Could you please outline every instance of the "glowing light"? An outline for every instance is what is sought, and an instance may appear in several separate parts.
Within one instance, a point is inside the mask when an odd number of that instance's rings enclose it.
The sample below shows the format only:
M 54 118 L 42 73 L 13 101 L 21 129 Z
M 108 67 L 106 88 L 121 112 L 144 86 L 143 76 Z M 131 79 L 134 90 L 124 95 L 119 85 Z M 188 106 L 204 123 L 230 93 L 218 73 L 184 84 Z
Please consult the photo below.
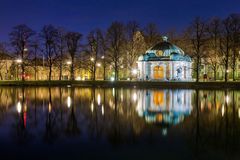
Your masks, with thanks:
M 229 73 L 229 70 L 226 70 L 227 73 Z
M 90 59 L 93 63 L 94 59 L 92 56 Z
M 136 102 L 137 98 L 137 94 L 135 93 L 133 93 L 133 101 Z
M 112 94 L 114 97 L 115 93 L 115 88 L 113 88 L 112 90 Z
M 70 61 L 65 62 L 69 65 L 71 65 L 73 63 Z
M 20 102 L 18 102 L 16 108 L 17 108 L 17 112 L 20 113 L 21 113 L 22 109 L 22 106 Z
M 101 63 L 97 63 L 97 67 L 101 67 Z
M 101 97 L 99 93 L 98 92 L 97 99 L 98 105 L 102 104 L 101 103 Z
M 110 80 L 113 81 L 116 79 L 113 77 L 111 77 Z
M 123 69 L 125 67 L 123 65 L 119 67 Z
M 224 105 L 222 105 L 222 110 L 221 108 L 222 116 L 223 118 L 225 111 Z
M 131 78 L 127 78 L 128 82 L 130 79 Z
M 136 75 L 138 73 L 137 69 L 133 69 L 132 72 L 132 74 Z
M 240 119 L 240 108 L 238 108 L 238 116 Z
M 103 116 L 104 114 L 104 108 L 103 104 L 101 108 L 102 114 Z
M 230 101 L 230 99 L 228 95 L 227 94 L 226 98 L 225 98 L 227 103 L 231 102 Z
M 162 131 L 162 135 L 165 136 L 167 135 L 167 129 L 165 127 Z
M 71 97 L 69 95 L 67 98 L 67 107 L 70 108 L 71 106 L 72 101 L 71 103 Z
M 81 81 L 81 77 L 79 76 L 75 79 L 79 81 L 80 79 Z
M 49 113 L 51 113 L 52 109 L 52 106 L 50 102 L 49 101 L 48 108 Z
M 102 56 L 101 59 L 104 59 L 106 57 Z
M 27 50 L 28 52 L 28 48 L 24 48 L 25 53 Z
M 91 112 L 95 111 L 94 110 L 94 105 L 92 101 L 91 106 Z
M 18 63 L 22 63 L 22 59 L 16 59 L 17 64 Z

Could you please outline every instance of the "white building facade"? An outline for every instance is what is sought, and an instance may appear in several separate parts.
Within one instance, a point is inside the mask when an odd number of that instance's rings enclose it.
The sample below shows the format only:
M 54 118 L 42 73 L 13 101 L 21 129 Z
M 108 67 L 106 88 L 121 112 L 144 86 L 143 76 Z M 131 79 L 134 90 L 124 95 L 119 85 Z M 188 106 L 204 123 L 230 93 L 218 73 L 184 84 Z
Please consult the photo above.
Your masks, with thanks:
M 148 50 L 147 50 L 145 54 L 141 55 L 138 59 L 138 79 L 141 80 L 148 80 L 169 81 L 191 81 L 192 79 L 192 63 L 191 58 L 187 55 L 185 55 L 184 51 L 175 45 L 172 44 L 168 42 L 166 37 L 164 37 L 162 42 L 159 43 L 154 46 Z

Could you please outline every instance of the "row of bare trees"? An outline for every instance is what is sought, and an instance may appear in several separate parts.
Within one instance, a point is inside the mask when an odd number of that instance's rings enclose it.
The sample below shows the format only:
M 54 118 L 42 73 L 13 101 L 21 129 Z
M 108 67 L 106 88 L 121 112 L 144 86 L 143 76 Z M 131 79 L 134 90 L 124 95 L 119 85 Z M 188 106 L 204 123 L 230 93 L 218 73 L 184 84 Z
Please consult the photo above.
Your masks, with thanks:
M 107 79 L 106 69 L 109 67 L 113 70 L 114 78 L 119 80 L 119 71 L 124 68 L 128 70 L 128 74 L 131 75 L 131 70 L 134 66 L 137 59 L 140 54 L 144 53 L 146 49 L 159 41 L 160 37 L 160 33 L 157 26 L 152 23 L 147 25 L 145 28 L 141 29 L 139 23 L 132 21 L 126 24 L 119 22 L 113 22 L 106 31 L 96 29 L 90 32 L 87 36 L 87 44 L 80 43 L 83 36 L 81 33 L 77 32 L 66 31 L 65 29 L 56 27 L 52 25 L 45 25 L 39 33 L 35 32 L 31 28 L 24 24 L 15 26 L 10 34 L 10 40 L 11 46 L 14 50 L 14 57 L 18 58 L 22 72 L 22 80 L 25 81 L 25 66 L 29 65 L 33 67 L 35 72 L 35 79 L 37 79 L 36 74 L 38 70 L 37 66 L 41 60 L 42 56 L 42 65 L 48 68 L 49 74 L 47 79 L 51 80 L 53 68 L 54 66 L 59 68 L 59 80 L 62 80 L 63 69 L 64 63 L 68 62 L 70 73 L 70 79 L 75 80 L 75 70 L 82 68 L 92 73 L 92 80 L 96 80 L 96 74 L 97 62 L 101 59 L 103 70 L 103 74 L 104 80 Z
M 123 70 L 129 78 L 131 75 L 131 71 L 136 65 L 137 58 L 149 48 L 161 40 L 161 35 L 156 24 L 151 23 L 142 28 L 137 22 L 131 21 L 126 24 L 115 21 L 105 30 L 95 29 L 86 36 L 86 41 L 83 41 L 83 35 L 78 32 L 73 32 L 51 25 L 45 25 L 38 34 L 29 27 L 25 25 L 21 25 L 15 26 L 10 34 L 10 38 L 11 46 L 14 48 L 15 56 L 21 60 L 22 80 L 25 80 L 25 66 L 28 65 L 34 67 L 35 75 L 36 80 L 37 66 L 43 57 L 43 66 L 48 67 L 49 74 L 48 76 L 51 81 L 53 66 L 59 68 L 59 80 L 63 79 L 63 69 L 67 60 L 70 73 L 70 79 L 75 80 L 75 71 L 82 68 L 92 73 L 92 80 L 96 80 L 97 62 L 101 61 L 101 66 L 103 69 L 103 79 L 105 80 L 113 75 L 115 80 L 120 79 L 119 72 Z M 167 33 L 171 40 L 185 50 L 192 58 L 194 62 L 193 69 L 197 83 L 201 78 L 201 66 L 206 63 L 211 67 L 214 73 L 214 80 L 217 80 L 217 73 L 221 68 L 224 73 L 224 78 L 226 82 L 229 78 L 229 70 L 232 69 L 232 80 L 236 79 L 235 74 L 237 67 L 237 62 L 239 58 L 240 42 L 240 15 L 233 14 L 224 19 L 215 17 L 208 20 L 204 20 L 200 17 L 196 17 L 183 33 L 180 34 L 173 31 Z M 111 75 L 106 73 L 109 68 L 112 70 Z
M 189 45 L 191 55 L 194 60 L 195 64 L 194 70 L 196 73 L 196 81 L 198 82 L 200 78 L 200 71 L 203 61 L 209 65 L 212 69 L 214 73 L 214 80 L 218 79 L 217 78 L 216 73 L 221 68 L 224 73 L 224 79 L 226 83 L 230 77 L 228 76 L 230 68 L 232 71 L 232 78 L 234 82 L 236 79 L 235 75 L 237 67 L 237 62 L 239 58 L 240 42 L 240 15 L 236 14 L 231 14 L 227 18 L 221 19 L 216 17 L 209 19 L 211 20 L 206 21 L 198 17 L 194 19 L 187 31 L 186 34 L 187 43 L 191 45 Z

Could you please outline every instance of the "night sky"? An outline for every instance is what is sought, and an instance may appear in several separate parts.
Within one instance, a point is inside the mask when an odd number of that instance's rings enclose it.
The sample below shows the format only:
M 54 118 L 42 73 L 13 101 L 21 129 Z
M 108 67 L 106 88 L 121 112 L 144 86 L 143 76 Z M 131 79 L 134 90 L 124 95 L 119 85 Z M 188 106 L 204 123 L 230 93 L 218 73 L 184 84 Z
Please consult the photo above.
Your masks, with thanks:
M 111 23 L 111 22 L 116 20 L 126 22 L 130 20 L 136 20 L 142 25 L 152 22 L 156 23 L 159 27 L 160 31 L 163 32 L 174 28 L 180 31 L 190 23 L 195 16 L 200 16 L 206 19 L 213 16 L 225 17 L 232 13 L 240 13 L 240 0 L 165 0 L 0 0 L 0 41 L 4 41 L 8 40 L 8 34 L 14 25 L 25 23 L 38 32 L 44 24 L 51 24 L 63 27 L 69 30 L 78 31 L 86 35 L 91 30 L 97 28 L 107 28 Z

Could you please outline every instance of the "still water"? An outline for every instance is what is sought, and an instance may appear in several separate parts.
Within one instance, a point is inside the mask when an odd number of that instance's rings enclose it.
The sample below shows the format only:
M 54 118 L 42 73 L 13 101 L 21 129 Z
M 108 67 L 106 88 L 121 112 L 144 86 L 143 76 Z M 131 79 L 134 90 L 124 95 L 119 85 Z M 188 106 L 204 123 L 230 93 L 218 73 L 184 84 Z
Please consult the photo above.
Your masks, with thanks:
M 9 88 L 0 88 L 0 156 L 9 159 L 66 159 L 70 158 L 81 159 L 147 159 L 152 158 L 165 159 L 240 159 L 240 91 L 226 90 L 189 90 L 167 89 L 105 88 L 50 88 Z

